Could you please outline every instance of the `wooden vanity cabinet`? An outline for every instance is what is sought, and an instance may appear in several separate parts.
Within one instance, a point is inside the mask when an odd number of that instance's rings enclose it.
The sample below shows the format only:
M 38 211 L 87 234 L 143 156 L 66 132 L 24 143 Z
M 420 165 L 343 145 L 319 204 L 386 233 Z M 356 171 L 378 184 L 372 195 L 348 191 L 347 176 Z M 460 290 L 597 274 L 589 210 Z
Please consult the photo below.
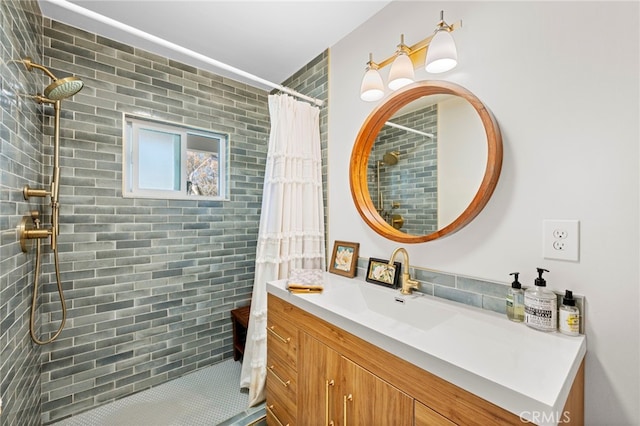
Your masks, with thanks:
M 441 426 L 460 425 L 523 425 L 519 417 L 355 336 L 338 327 L 288 303 L 272 294 L 268 294 L 268 326 L 267 355 L 269 367 L 274 366 L 267 373 L 266 389 L 267 421 L 269 425 L 389 425 Z M 572 425 L 583 425 L 584 362 L 575 380 L 564 411 L 569 411 Z
M 413 399 L 407 395 L 341 355 L 337 352 L 301 330 L 300 335 L 299 370 L 300 377 L 304 377 L 305 383 L 298 388 L 299 419 L 305 419 L 304 425 L 376 425 L 413 426 Z

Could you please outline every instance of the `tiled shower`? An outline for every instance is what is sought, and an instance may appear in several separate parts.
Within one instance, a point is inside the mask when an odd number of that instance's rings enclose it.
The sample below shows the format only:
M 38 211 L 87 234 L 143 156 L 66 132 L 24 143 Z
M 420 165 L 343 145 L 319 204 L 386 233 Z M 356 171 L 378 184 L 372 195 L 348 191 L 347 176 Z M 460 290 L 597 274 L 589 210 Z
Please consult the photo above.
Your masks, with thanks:
M 37 2 L 11 0 L 0 2 L 2 58 L 2 114 L 0 123 L 2 179 L 0 185 L 1 208 L 0 367 L 3 404 L 2 425 L 31 425 L 51 422 L 150 387 L 232 356 L 230 310 L 250 302 L 269 127 L 267 92 L 40 16 Z M 230 134 L 230 201 L 177 201 L 122 198 L 122 113 L 154 118 Z M 21 217 L 43 200 L 24 201 L 21 190 L 25 184 L 38 187 L 48 184 L 52 146 L 52 111 L 17 93 L 36 93 L 48 83 L 43 75 L 26 71 L 22 65 L 10 62 L 28 55 L 60 76 L 77 75 L 86 83 L 83 91 L 62 103 L 61 140 L 61 227 L 59 241 L 61 273 L 68 309 L 68 323 L 58 341 L 40 348 L 29 339 L 28 320 L 32 290 L 34 255 L 22 253 L 14 230 Z M 318 98 L 327 98 L 327 55 L 326 51 L 286 82 L 289 87 Z M 44 255 L 40 334 L 56 330 L 61 316 L 49 249 Z M 326 107 L 321 114 L 321 135 L 326 151 Z

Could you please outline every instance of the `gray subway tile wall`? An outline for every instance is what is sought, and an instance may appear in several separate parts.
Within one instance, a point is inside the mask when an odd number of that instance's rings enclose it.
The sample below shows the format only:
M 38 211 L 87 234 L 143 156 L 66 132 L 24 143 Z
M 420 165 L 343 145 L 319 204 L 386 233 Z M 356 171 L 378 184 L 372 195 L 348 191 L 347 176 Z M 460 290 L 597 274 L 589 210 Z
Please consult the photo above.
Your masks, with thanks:
M 63 121 L 61 197 L 62 205 L 60 246 L 64 280 L 69 282 L 69 322 L 59 341 L 44 349 L 42 382 L 59 385 L 42 389 L 42 422 L 50 422 L 141 390 L 211 364 L 232 355 L 229 310 L 248 303 L 251 292 L 269 121 L 265 92 L 45 18 L 45 61 L 59 73 L 72 73 L 84 79 L 86 87 L 70 101 L 63 102 Z M 230 133 L 230 202 L 122 199 L 122 113 L 138 115 Z M 49 290 L 45 304 L 59 317 L 56 294 Z M 73 35 L 63 41 L 55 38 L 60 33 Z
M 0 421 L 1 425 L 30 426 L 40 423 L 40 360 L 41 348 L 31 343 L 29 335 L 29 320 L 34 263 L 34 256 L 23 254 L 16 236 L 16 228 L 22 216 L 38 206 L 37 202 L 26 202 L 21 194 L 23 186 L 41 187 L 44 183 L 42 173 L 44 158 L 42 147 L 43 132 L 42 119 L 39 106 L 27 96 L 42 90 L 45 79 L 41 73 L 27 71 L 24 65 L 16 61 L 28 56 L 36 62 L 42 62 L 42 29 L 40 12 L 36 2 L 12 0 L 0 1 L 0 233 L 0 393 L 3 403 L 3 411 Z
M 248 303 L 251 292 L 269 121 L 265 92 L 210 73 L 45 19 L 45 54 L 53 68 L 74 73 L 86 79 L 87 89 L 73 99 L 74 116 L 67 129 L 76 130 L 75 141 L 68 147 L 66 167 L 74 173 L 62 178 L 62 200 L 66 206 L 61 218 L 63 235 L 86 235 L 65 248 L 75 274 L 85 268 L 92 272 L 73 281 L 73 288 L 94 288 L 87 308 L 70 319 L 69 332 L 73 333 L 77 319 L 94 318 L 96 327 L 69 340 L 64 336 L 45 356 L 44 367 L 56 357 L 56 347 L 81 346 L 82 352 L 75 351 L 70 366 L 43 371 L 43 382 L 74 378 L 67 392 L 43 393 L 43 422 L 48 422 L 176 377 L 221 360 L 232 353 L 229 310 Z M 230 133 L 230 202 L 121 199 L 121 133 L 123 112 Z M 49 36 L 49 30 L 75 35 L 72 43 L 64 43 Z M 86 218 L 85 223 L 67 222 L 66 217 L 74 215 L 76 206 Z M 82 381 L 93 382 L 93 386 L 76 394 L 72 387 Z M 90 197 L 89 203 L 75 203 L 75 197 Z M 95 259 L 83 260 L 87 253 L 95 253 Z M 77 158 L 90 161 L 88 165 L 75 163 Z M 83 259 L 75 260 L 72 253 L 81 253 Z M 95 110 L 86 112 L 86 105 L 94 106 Z M 86 131 L 86 123 L 96 128 Z

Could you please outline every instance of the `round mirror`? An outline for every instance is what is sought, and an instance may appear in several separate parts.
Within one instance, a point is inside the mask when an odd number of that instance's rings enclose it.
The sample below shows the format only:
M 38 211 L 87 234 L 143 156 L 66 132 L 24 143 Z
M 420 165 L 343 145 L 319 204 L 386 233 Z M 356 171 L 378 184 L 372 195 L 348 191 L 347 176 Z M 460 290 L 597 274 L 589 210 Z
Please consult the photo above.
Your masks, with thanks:
M 490 199 L 499 178 L 502 162 L 502 141 L 499 128 L 492 114 L 477 97 L 459 85 L 442 81 L 423 81 L 400 89 L 374 110 L 365 121 L 354 144 L 350 166 L 350 183 L 352 195 L 359 213 L 368 225 L 380 235 L 398 242 L 415 243 L 430 241 L 458 231 L 476 217 Z

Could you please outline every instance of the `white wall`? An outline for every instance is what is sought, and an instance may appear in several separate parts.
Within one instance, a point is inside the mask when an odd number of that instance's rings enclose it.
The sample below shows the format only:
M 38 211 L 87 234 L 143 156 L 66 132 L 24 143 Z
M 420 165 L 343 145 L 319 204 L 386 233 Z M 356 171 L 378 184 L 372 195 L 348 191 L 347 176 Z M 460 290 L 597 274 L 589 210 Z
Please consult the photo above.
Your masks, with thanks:
M 360 101 L 358 91 L 369 51 L 378 61 L 392 54 L 402 32 L 408 45 L 426 37 L 436 23 L 442 8 L 449 23 L 462 18 L 464 27 L 454 33 L 459 53 L 459 67 L 437 78 L 456 82 L 473 92 L 495 113 L 504 137 L 504 163 L 499 184 L 489 204 L 473 222 L 458 233 L 438 241 L 407 246 L 413 265 L 508 283 L 508 273 L 520 270 L 523 283 L 531 285 L 537 265 L 551 270 L 547 276 L 550 288 L 561 291 L 567 288 L 586 297 L 587 358 L 586 381 L 586 416 L 588 425 L 636 424 L 640 418 L 639 369 L 639 189 L 639 4 L 635 2 L 618 3 L 556 2 L 394 2 L 330 49 L 329 165 L 329 243 L 336 239 L 359 242 L 361 256 L 387 257 L 398 244 L 384 239 L 368 229 L 353 206 L 348 184 L 349 157 L 358 129 L 374 105 Z M 543 219 L 579 219 L 581 224 L 580 262 L 545 260 L 541 254 Z M 429 79 L 425 71 L 418 71 L 417 79 Z
M 437 157 L 438 161 L 437 176 L 438 194 L 437 207 L 438 228 L 443 228 L 451 223 L 462 214 L 476 194 L 483 179 L 487 164 L 488 152 L 487 138 L 479 115 L 469 102 L 460 97 L 452 96 L 438 104 L 438 136 Z M 466 124 L 461 127 L 461 122 Z

